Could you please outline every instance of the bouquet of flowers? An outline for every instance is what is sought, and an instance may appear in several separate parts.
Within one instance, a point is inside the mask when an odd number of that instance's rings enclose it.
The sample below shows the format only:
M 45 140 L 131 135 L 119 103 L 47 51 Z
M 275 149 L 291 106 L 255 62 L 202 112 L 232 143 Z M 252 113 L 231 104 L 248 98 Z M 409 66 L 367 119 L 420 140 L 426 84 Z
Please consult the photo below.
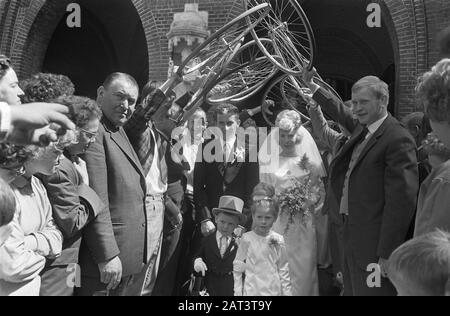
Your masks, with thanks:
M 300 178 L 292 178 L 290 185 L 280 192 L 277 196 L 280 205 L 281 215 L 287 215 L 288 219 L 288 223 L 286 229 L 286 233 L 288 230 L 290 225 L 295 223 L 294 218 L 299 215 L 300 215 L 302 225 L 306 225 L 307 222 L 316 212 L 317 207 L 321 199 L 319 183 L 313 179 L 310 171 L 307 175 Z M 311 167 L 307 156 L 305 154 L 298 165 L 302 170 L 311 171 Z

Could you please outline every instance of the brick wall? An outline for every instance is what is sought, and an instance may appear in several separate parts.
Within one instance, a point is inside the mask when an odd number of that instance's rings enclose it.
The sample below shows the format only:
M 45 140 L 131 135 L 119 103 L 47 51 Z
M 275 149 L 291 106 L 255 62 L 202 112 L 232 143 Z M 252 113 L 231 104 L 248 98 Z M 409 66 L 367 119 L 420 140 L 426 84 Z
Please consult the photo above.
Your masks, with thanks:
M 425 7 L 427 19 L 427 26 L 428 48 L 428 68 L 435 64 L 440 58 L 436 46 L 436 36 L 439 31 L 450 25 L 450 1 L 446 0 L 425 0 Z
M 65 0 L 51 1 L 39 0 L 17 1 L 5 0 L 0 16 L 0 26 L 2 26 L 2 34 L 0 34 L 0 51 L 10 56 L 20 77 L 24 78 L 41 69 L 47 47 L 53 32 L 61 18 L 65 13 L 65 9 L 68 3 L 75 2 L 74 0 Z M 131 0 L 141 19 L 145 33 L 149 55 L 149 70 L 150 78 L 157 80 L 164 80 L 167 75 L 167 66 L 169 58 L 168 45 L 166 35 L 169 30 L 175 12 L 183 12 L 185 3 L 193 2 L 191 0 Z M 212 31 L 218 28 L 243 11 L 241 0 L 200 0 L 198 9 L 209 11 L 209 24 Z
M 414 89 L 417 77 L 439 59 L 435 43 L 435 36 L 437 32 L 450 24 L 450 0 L 374 0 L 382 5 L 383 11 L 383 22 L 388 27 L 396 60 L 397 78 L 397 98 L 396 115 L 402 116 L 416 109 L 416 101 L 414 97 Z M 35 71 L 40 70 L 51 34 L 65 10 L 66 4 L 75 0 L 60 0 L 56 1 L 36 0 L 2 0 L 0 4 L 0 51 L 11 57 L 20 77 L 24 77 Z M 131 0 L 141 19 L 145 32 L 149 56 L 149 74 L 152 79 L 161 80 L 165 78 L 169 56 L 167 40 L 166 36 L 173 18 L 173 13 L 184 11 L 184 4 L 194 0 Z M 199 9 L 209 11 L 209 28 L 213 31 L 243 11 L 242 0 L 199 0 Z

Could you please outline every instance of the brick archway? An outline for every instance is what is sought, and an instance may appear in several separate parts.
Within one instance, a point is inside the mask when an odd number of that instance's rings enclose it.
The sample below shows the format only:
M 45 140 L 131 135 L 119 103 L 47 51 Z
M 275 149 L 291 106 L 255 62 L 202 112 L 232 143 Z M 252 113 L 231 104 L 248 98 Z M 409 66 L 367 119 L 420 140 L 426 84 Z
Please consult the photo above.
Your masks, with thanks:
M 2 34 L 1 48 L 11 57 L 20 78 L 22 78 L 40 70 L 45 56 L 46 49 L 50 41 L 52 34 L 59 22 L 66 12 L 67 5 L 73 1 L 69 0 L 47 1 L 43 0 L 27 0 L 23 1 L 11 2 L 6 20 L 16 22 L 14 23 L 4 23 L 8 26 Z M 140 19 L 144 30 L 150 63 L 149 64 L 149 73 L 151 78 L 155 74 L 156 69 L 155 64 L 161 64 L 160 58 L 161 54 L 160 31 L 157 27 L 155 19 L 152 12 L 148 6 L 148 1 L 142 0 L 130 0 L 135 8 Z
M 401 117 L 416 110 L 416 103 L 414 89 L 418 75 L 427 70 L 427 37 L 425 8 L 423 0 L 406 0 L 402 1 L 394 0 L 376 0 L 381 5 L 383 22 L 388 29 L 393 47 L 396 63 L 396 89 L 397 93 L 396 104 L 396 115 Z

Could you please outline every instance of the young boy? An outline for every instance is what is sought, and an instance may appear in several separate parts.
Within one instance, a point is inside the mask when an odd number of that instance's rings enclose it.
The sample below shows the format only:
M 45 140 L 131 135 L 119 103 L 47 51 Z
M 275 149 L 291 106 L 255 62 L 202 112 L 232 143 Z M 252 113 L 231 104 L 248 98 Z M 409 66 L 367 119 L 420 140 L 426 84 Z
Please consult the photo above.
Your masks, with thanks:
M 205 286 L 210 296 L 234 296 L 233 263 L 238 247 L 233 233 L 239 224 L 245 223 L 246 218 L 242 213 L 244 201 L 236 197 L 230 196 L 222 196 L 219 203 L 219 207 L 213 210 L 217 227 L 216 233 L 203 238 L 200 250 L 195 257 L 194 265 L 194 269 L 197 273 L 201 273 L 205 278 Z
M 450 296 L 450 234 L 439 230 L 433 232 L 416 238 L 409 241 L 401 246 L 393 252 L 389 260 L 388 270 L 389 278 L 397 290 L 399 296 Z

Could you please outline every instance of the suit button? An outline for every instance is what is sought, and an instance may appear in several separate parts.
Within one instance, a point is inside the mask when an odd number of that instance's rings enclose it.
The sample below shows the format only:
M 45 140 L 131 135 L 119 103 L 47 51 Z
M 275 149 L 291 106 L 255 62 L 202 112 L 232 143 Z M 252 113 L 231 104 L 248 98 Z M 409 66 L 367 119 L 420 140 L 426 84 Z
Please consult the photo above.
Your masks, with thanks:
M 143 222 L 142 227 L 144 227 L 145 229 L 146 224 L 144 223 Z

